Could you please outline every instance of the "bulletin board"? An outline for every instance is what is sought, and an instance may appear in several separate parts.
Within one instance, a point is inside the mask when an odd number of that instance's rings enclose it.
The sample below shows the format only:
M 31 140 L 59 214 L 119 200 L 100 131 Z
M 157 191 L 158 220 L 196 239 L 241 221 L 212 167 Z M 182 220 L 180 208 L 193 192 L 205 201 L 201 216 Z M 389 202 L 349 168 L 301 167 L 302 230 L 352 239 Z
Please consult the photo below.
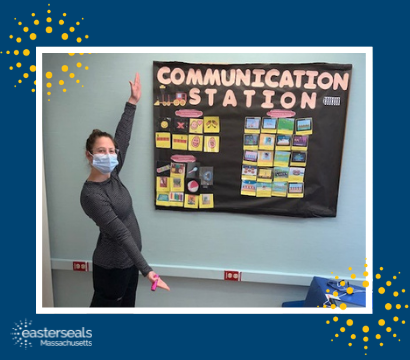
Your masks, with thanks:
M 234 212 L 291 216 L 296 217 L 336 217 L 349 91 L 352 68 L 350 64 L 311 63 L 305 64 L 209 64 L 153 61 L 154 129 L 154 155 L 155 207 L 162 210 Z

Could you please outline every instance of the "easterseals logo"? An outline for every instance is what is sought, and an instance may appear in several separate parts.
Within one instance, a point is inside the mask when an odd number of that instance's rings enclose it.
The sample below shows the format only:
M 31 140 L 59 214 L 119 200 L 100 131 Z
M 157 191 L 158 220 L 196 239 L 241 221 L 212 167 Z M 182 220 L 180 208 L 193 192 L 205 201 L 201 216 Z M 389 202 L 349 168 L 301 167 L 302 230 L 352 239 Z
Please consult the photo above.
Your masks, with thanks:
M 25 320 L 24 322 L 20 320 L 20 322 L 15 324 L 12 328 L 12 332 L 11 332 L 13 343 L 21 348 L 27 349 L 32 347 L 36 344 L 42 346 L 92 346 L 92 330 L 86 330 L 83 326 L 81 329 L 73 330 L 60 329 L 58 330 L 43 328 L 45 329 L 30 329 L 32 322 Z

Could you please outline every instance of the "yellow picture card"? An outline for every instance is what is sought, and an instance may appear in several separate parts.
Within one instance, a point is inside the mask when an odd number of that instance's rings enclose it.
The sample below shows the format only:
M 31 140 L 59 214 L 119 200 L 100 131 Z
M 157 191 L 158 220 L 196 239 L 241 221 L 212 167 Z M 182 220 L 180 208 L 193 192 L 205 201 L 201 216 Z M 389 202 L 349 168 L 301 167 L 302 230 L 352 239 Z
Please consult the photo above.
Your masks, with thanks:
M 271 197 L 272 192 L 272 188 L 270 183 L 262 182 L 258 182 L 256 190 L 256 197 Z
M 156 191 L 159 193 L 166 193 L 170 191 L 170 178 L 168 177 L 157 177 L 156 187 Z
M 213 208 L 214 206 L 214 201 L 213 194 L 202 194 L 200 195 L 199 196 L 199 208 L 205 209 L 208 208 Z
M 159 148 L 170 148 L 171 146 L 171 135 L 170 133 L 160 132 L 156 132 L 155 136 L 156 140 L 156 147 Z
M 186 194 L 185 197 L 184 207 L 187 208 L 192 208 L 197 209 L 199 206 L 199 196 L 196 195 Z
M 188 138 L 189 143 L 188 148 L 189 151 L 203 151 L 203 135 L 189 135 L 189 140 Z
M 275 140 L 275 135 L 267 134 L 260 134 L 259 141 L 259 149 L 262 150 L 269 150 L 273 151 L 274 150 Z
M 274 151 L 258 151 L 258 160 L 257 162 L 258 166 L 264 167 L 268 167 L 273 166 L 274 157 L 273 152 Z
M 170 180 L 170 191 L 173 192 L 183 192 L 184 190 L 184 178 L 182 177 L 171 177 Z
M 171 192 L 169 195 L 169 206 L 179 207 L 183 207 L 184 203 L 184 193 L 182 192 Z
M 158 192 L 156 198 L 156 205 L 161 206 L 170 206 L 169 201 L 169 193 L 162 193 Z
M 212 152 L 216 153 L 219 152 L 220 141 L 219 136 L 204 136 L 204 152 Z
M 202 119 L 191 118 L 190 121 L 189 129 L 189 133 L 202 134 L 203 132 L 203 124 L 204 120 Z
M 219 133 L 220 131 L 220 121 L 219 116 L 205 116 L 203 122 L 204 120 L 204 133 Z
M 187 135 L 177 134 L 173 134 L 172 137 L 172 149 L 179 150 L 187 150 L 188 148 L 188 137 Z

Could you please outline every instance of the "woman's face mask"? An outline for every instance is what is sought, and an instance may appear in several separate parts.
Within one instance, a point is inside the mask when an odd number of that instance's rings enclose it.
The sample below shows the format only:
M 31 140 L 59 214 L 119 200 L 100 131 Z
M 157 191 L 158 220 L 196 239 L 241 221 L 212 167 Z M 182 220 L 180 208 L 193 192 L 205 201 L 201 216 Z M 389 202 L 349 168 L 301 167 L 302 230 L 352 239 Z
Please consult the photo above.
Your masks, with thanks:
M 107 174 L 111 173 L 118 164 L 117 155 L 116 153 L 112 154 L 93 154 L 89 154 L 93 157 L 93 161 L 92 166 L 98 170 L 103 174 Z

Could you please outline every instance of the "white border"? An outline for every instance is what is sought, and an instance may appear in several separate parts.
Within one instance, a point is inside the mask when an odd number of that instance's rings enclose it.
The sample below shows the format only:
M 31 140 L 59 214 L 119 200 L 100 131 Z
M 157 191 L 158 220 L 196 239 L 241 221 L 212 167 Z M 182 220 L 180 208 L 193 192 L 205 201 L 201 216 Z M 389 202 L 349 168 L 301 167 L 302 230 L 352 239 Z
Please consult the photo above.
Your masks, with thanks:
M 368 47 L 243 47 L 37 47 L 36 56 L 36 121 L 36 200 L 37 221 L 36 242 L 36 314 L 125 314 L 135 313 L 144 314 L 372 314 L 373 244 L 373 128 L 373 49 Z M 42 168 L 43 150 L 42 127 L 42 98 L 43 94 L 42 67 L 42 55 L 50 53 L 180 53 L 245 53 L 249 52 L 274 53 L 360 53 L 366 55 L 366 257 L 369 285 L 366 290 L 366 308 L 347 308 L 346 310 L 325 308 L 189 308 L 142 308 L 106 309 L 84 308 L 46 308 L 42 307 L 42 225 L 42 186 L 43 180 Z

